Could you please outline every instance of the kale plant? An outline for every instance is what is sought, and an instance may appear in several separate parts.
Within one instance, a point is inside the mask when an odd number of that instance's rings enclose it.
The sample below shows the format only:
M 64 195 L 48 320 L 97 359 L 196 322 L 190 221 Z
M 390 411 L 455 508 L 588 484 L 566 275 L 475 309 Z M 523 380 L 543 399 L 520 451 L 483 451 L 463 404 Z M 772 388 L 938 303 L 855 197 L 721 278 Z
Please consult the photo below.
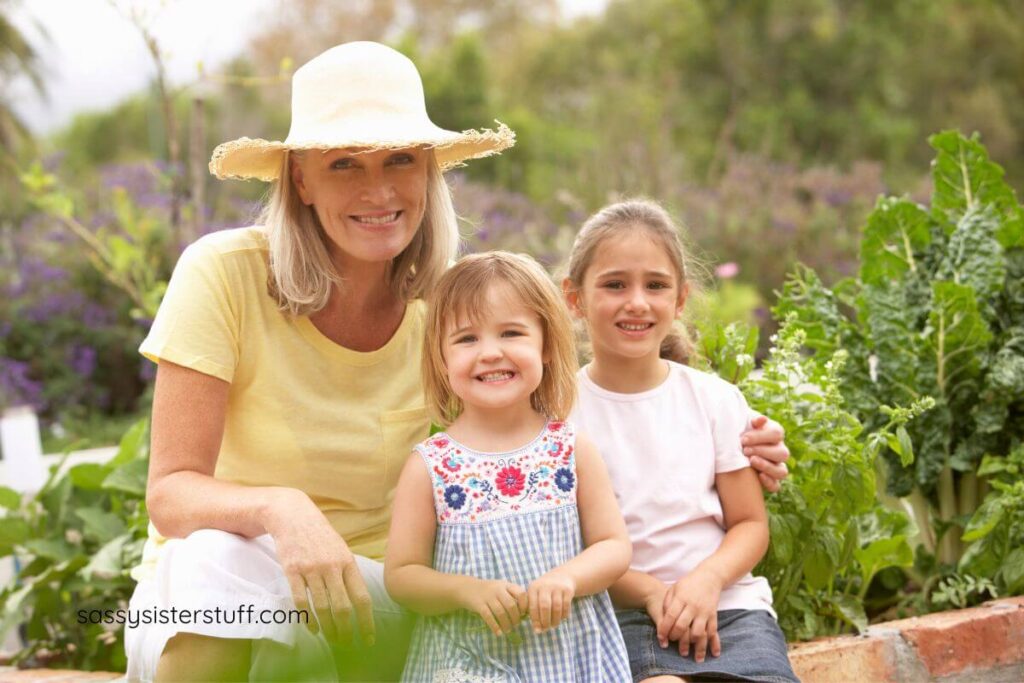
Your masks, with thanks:
M 802 267 L 787 281 L 775 312 L 777 316 L 794 315 L 807 334 L 806 346 L 817 358 L 826 359 L 840 349 L 849 354 L 840 389 L 855 416 L 870 429 L 888 420 L 881 406 L 910 403 L 928 395 L 936 400 L 936 407 L 898 432 L 886 450 L 886 487 L 892 495 L 906 497 L 912 506 L 925 548 L 938 559 L 941 571 L 951 571 L 964 555 L 963 543 L 981 540 L 975 526 L 961 539 L 961 531 L 989 487 L 983 478 L 993 466 L 979 472 L 981 460 L 1000 461 L 1024 439 L 1024 211 L 976 136 L 969 139 L 955 132 L 944 132 L 929 139 L 936 152 L 932 174 L 934 186 L 930 209 L 901 198 L 880 198 L 863 231 L 859 275 L 827 288 L 813 271 Z M 990 557 L 988 568 L 1000 565 Z M 1004 575 L 999 588 L 1007 588 Z

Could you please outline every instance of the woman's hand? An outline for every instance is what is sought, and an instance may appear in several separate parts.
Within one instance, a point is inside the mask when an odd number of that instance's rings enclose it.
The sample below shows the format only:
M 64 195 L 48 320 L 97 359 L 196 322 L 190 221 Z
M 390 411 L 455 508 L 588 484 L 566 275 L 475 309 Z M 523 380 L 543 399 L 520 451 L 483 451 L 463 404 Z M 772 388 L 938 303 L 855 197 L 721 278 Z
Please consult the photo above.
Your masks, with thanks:
M 279 561 L 288 580 L 296 608 L 308 612 L 312 608 L 327 638 L 344 642 L 351 640 L 352 615 L 354 611 L 362 642 L 371 646 L 375 641 L 375 631 L 371 598 L 351 550 L 307 495 L 295 489 L 277 489 L 268 507 L 266 528 L 275 541 Z M 312 619 L 308 622 L 311 632 L 317 632 L 316 624 Z
M 758 472 L 758 477 L 763 488 L 771 493 L 778 492 L 782 480 L 788 476 L 788 469 L 785 463 L 789 458 L 789 452 L 784 442 L 785 431 L 780 424 L 762 415 L 758 415 L 751 422 L 752 427 L 741 435 L 744 454 L 750 459 L 751 466 Z
M 530 583 L 528 587 L 528 600 L 530 617 L 534 632 L 538 634 L 557 627 L 560 623 L 569 617 L 572 601 L 576 593 L 576 584 L 572 577 L 560 572 L 556 569 L 545 574 Z
M 721 582 L 711 571 L 704 571 L 699 568 L 678 581 L 666 591 L 663 600 L 663 613 L 657 624 L 657 635 L 660 645 L 665 649 L 670 641 L 679 641 L 679 655 L 686 657 L 689 653 L 691 643 L 695 645 L 694 657 L 696 662 L 703 662 L 709 645 L 713 656 L 718 657 L 721 652 L 721 645 L 717 630 L 717 609 L 722 586 Z
M 501 580 L 488 580 L 466 577 L 466 584 L 459 593 L 459 602 L 464 609 L 479 615 L 494 634 L 499 637 L 512 631 L 527 613 L 528 601 L 526 590 L 517 584 Z

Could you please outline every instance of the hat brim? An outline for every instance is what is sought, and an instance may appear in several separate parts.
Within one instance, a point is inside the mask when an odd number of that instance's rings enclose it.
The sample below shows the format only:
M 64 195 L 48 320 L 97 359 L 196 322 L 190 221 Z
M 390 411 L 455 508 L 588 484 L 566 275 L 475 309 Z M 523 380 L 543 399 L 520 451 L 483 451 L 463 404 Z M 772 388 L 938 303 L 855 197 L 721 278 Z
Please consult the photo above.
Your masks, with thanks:
M 438 128 L 436 135 L 406 139 L 364 141 L 356 140 L 341 140 L 292 143 L 243 137 L 218 145 L 213 152 L 209 167 L 210 172 L 219 179 L 256 179 L 264 181 L 274 181 L 280 173 L 283 155 L 286 150 L 331 149 L 357 147 L 368 151 L 423 146 L 434 150 L 436 160 L 443 171 L 463 164 L 467 160 L 485 157 L 499 153 L 515 145 L 515 132 L 497 120 L 497 129 L 466 130 L 459 133 Z

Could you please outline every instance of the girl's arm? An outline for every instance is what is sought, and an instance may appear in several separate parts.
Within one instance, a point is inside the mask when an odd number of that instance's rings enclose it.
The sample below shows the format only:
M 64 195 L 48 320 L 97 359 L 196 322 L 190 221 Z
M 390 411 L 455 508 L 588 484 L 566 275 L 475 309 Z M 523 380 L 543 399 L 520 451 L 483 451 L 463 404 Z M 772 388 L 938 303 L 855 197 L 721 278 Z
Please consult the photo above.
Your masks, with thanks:
M 392 519 L 385 558 L 384 577 L 386 590 L 395 601 L 413 611 L 428 616 L 446 613 L 462 608 L 478 613 L 496 635 L 507 633 L 518 624 L 526 610 L 526 594 L 524 589 L 509 582 L 484 580 L 469 576 L 449 574 L 433 570 L 433 549 L 437 528 L 430 476 L 419 454 L 414 451 L 405 464 L 395 491 Z
M 663 647 L 670 641 L 680 641 L 680 654 L 687 655 L 691 641 L 696 644 L 695 659 L 702 661 L 710 639 L 713 654 L 717 655 L 720 650 L 717 633 L 717 609 L 721 591 L 751 571 L 767 550 L 769 538 L 767 516 L 758 478 L 753 469 L 743 468 L 738 470 L 716 474 L 715 480 L 717 491 L 722 504 L 726 534 L 721 544 L 715 552 L 670 588 L 665 595 L 664 614 L 658 624 L 657 635 Z
M 659 602 L 658 611 L 659 618 L 661 613 L 660 601 L 667 589 L 666 585 L 658 579 L 648 574 L 636 570 L 630 569 L 608 589 L 611 598 L 616 607 L 628 609 L 648 609 L 653 598 L 657 598 Z
M 596 593 L 608 588 L 628 570 L 631 554 L 631 544 L 604 464 L 596 448 L 587 438 L 578 434 L 575 447 L 577 482 L 577 500 L 584 550 L 570 561 L 553 569 L 529 585 L 529 607 L 534 629 L 539 632 L 556 626 L 568 616 L 572 598 Z

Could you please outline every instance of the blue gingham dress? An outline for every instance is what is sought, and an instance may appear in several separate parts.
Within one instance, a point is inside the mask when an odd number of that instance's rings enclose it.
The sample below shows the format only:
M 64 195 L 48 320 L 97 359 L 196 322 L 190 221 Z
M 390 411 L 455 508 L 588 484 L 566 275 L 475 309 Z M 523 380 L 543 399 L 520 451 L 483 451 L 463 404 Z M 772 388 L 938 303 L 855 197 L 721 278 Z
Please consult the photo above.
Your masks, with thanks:
M 434 551 L 434 568 L 441 572 L 510 581 L 524 587 L 540 576 L 578 555 L 583 549 L 576 501 L 575 432 L 569 423 L 550 421 L 533 441 L 518 450 L 502 453 L 480 453 L 467 448 L 441 432 L 416 447 L 431 475 L 438 528 Z M 477 614 L 462 610 L 431 617 L 421 617 L 414 632 L 402 681 L 421 683 L 457 683 L 480 682 L 523 683 L 599 682 L 618 683 L 631 680 L 627 655 L 608 594 L 604 593 L 574 599 L 569 618 L 555 629 L 536 636 L 527 617 L 510 636 L 495 637 Z

